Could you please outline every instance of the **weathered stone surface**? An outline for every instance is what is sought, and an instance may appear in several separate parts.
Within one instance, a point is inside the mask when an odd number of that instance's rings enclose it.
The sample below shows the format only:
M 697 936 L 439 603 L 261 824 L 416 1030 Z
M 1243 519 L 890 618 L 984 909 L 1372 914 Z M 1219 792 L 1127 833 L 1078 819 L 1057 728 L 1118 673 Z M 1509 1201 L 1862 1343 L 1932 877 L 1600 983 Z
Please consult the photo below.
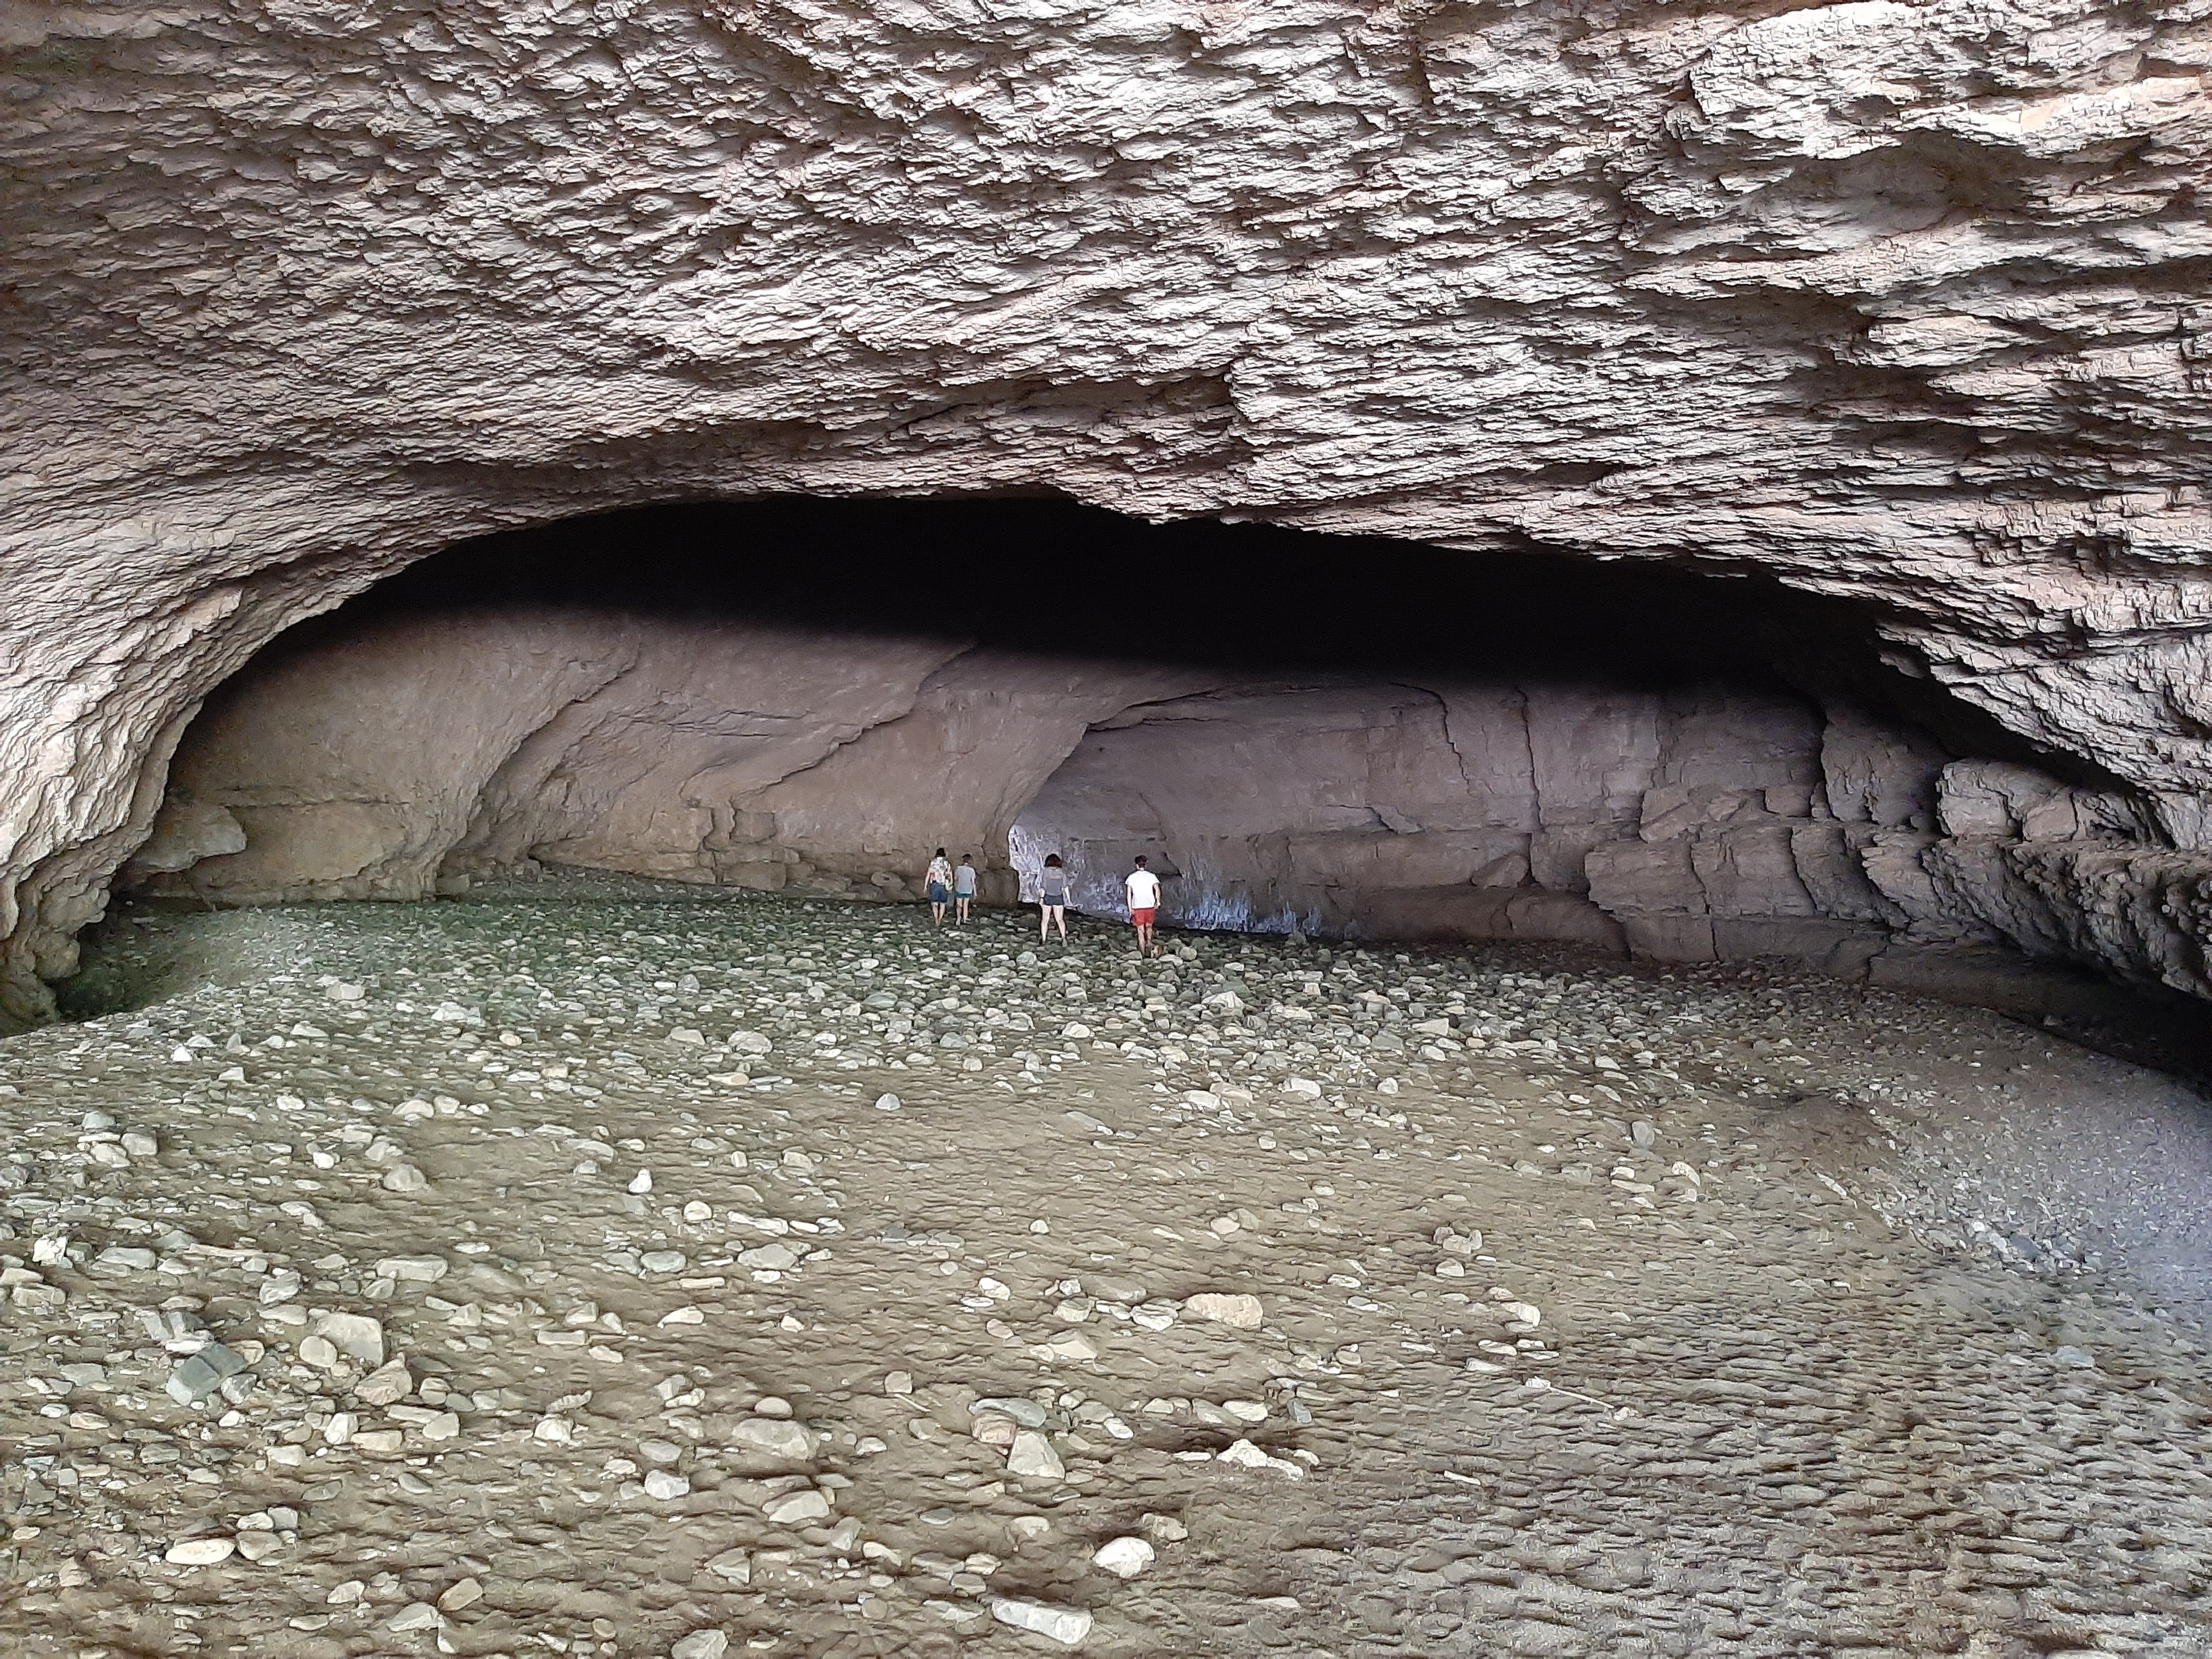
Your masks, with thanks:
M 1224 513 L 1308 526 L 1747 568 L 1876 610 L 1895 657 L 2024 737 L 2110 769 L 2177 848 L 2212 843 L 2212 648 L 2203 288 L 2206 34 L 2179 0 L 2118 11 L 2080 0 L 1686 9 L 1650 3 L 1571 23 L 1547 10 L 1260 9 L 1185 20 L 1113 8 L 992 14 L 768 8 L 736 29 L 714 8 L 424 16 L 419 28 L 365 31 L 333 0 L 221 18 L 53 7 L 13 18 L 2 206 L 10 229 L 0 625 L 0 999 L 14 1018 L 38 1016 L 118 866 L 145 847 L 149 869 L 234 837 L 216 817 L 174 812 L 149 847 L 168 756 L 198 702 L 274 635 L 455 536 L 623 503 L 708 493 L 1053 489 L 1142 515 Z M 239 857 L 315 891 L 433 878 L 417 830 L 453 830 L 481 752 L 423 763 L 429 818 L 398 826 L 366 790 L 285 803 Z M 2203 936 L 2197 902 L 2118 948 L 2153 887 L 2069 890 L 2108 966 L 2169 974 Z M 1910 779 L 1861 791 L 1844 821 L 1912 829 Z M 606 689 L 620 662 L 595 647 L 554 678 Z M 816 812 L 835 769 L 789 791 L 795 818 Z M 556 823 L 583 855 L 604 832 Z
M 2156 847 L 2157 830 L 2124 795 L 2075 788 L 2021 763 L 1952 758 L 1934 737 L 1839 698 L 1831 708 L 1784 689 L 1721 682 L 1642 691 L 1567 682 L 1368 682 L 1341 675 L 1295 688 L 1147 666 L 965 649 L 959 642 L 522 610 L 380 623 L 248 672 L 185 740 L 174 768 L 186 803 L 249 826 L 246 848 L 137 876 L 144 887 L 234 901 L 428 894 L 455 878 L 568 864 L 734 885 L 906 896 L 934 843 L 981 848 L 987 896 L 1032 893 L 1047 849 L 1066 857 L 1077 906 L 1113 915 L 1129 859 L 1141 851 L 1168 879 L 1167 915 L 1177 922 L 1392 937 L 1561 940 L 1681 962 L 1778 955 L 1855 974 L 1900 933 L 1917 944 L 1995 943 L 2200 990 L 2197 857 Z M 408 735 L 434 721 L 481 724 L 432 749 Z

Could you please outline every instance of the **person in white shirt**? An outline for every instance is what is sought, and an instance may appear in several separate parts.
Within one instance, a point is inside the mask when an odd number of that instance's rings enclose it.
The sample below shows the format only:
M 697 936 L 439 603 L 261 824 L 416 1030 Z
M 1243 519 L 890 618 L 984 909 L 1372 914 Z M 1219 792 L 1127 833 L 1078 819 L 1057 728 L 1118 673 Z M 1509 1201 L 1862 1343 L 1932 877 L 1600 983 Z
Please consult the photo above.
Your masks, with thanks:
M 1158 954 L 1153 941 L 1154 927 L 1161 890 L 1159 879 L 1147 869 L 1146 857 L 1139 855 L 1133 860 L 1135 867 L 1125 881 L 1127 901 L 1140 956 Z

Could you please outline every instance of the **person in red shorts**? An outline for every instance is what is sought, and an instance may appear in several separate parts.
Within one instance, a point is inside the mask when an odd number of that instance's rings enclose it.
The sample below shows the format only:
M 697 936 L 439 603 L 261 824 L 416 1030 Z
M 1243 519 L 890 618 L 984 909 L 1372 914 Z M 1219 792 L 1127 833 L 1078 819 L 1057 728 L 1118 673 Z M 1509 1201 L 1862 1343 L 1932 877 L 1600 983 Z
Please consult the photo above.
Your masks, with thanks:
M 1134 868 L 1125 882 L 1127 902 L 1140 956 L 1158 954 L 1152 935 L 1161 891 L 1159 879 L 1146 868 L 1147 859 L 1140 855 L 1134 859 Z

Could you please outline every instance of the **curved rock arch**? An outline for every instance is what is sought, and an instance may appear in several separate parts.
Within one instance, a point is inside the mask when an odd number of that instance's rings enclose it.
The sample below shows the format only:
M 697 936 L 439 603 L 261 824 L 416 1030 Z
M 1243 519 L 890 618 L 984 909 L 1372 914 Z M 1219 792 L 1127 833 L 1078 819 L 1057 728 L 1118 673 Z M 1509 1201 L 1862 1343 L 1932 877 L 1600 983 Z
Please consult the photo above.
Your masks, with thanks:
M 1475 549 L 1528 541 L 1588 556 L 1708 560 L 1882 608 L 1901 659 L 2037 744 L 2090 761 L 2140 791 L 2154 836 L 2121 865 L 2045 871 L 2052 896 L 2097 889 L 2132 918 L 2063 943 L 2078 954 L 2186 981 L 2211 781 L 2203 223 L 2205 37 L 2186 7 L 2113 13 L 2081 0 L 1574 14 L 1540 8 L 890 14 L 684 3 L 605 13 L 435 9 L 404 33 L 363 29 L 351 8 L 311 3 L 156 15 L 58 6 L 12 16 L 0 210 L 15 229 L 0 333 L 9 360 L 0 665 L 0 1004 L 27 1017 L 145 818 L 165 750 L 195 702 L 266 639 L 452 536 L 624 501 L 696 494 L 1053 489 L 1142 517 L 1223 514 Z
M 977 854 L 988 896 L 1014 897 L 1007 841 L 1019 823 L 1080 848 L 1088 899 L 1111 894 L 1115 862 L 1143 848 L 1172 870 L 1170 914 L 1205 924 L 1306 926 L 1372 936 L 1557 939 L 1678 961 L 1778 954 L 1852 974 L 1995 942 L 2191 986 L 2202 970 L 2176 928 L 2121 938 L 2141 891 L 2083 896 L 2064 861 L 2142 859 L 2148 809 L 2118 779 L 2012 740 L 1999 726 L 1886 663 L 1878 617 L 1765 580 L 1719 581 L 1667 569 L 1190 522 L 1161 528 L 1042 498 L 872 502 L 799 499 L 643 509 L 482 538 L 421 559 L 321 622 L 296 627 L 215 695 L 183 744 L 166 806 L 123 873 L 130 885 L 226 902 L 423 896 L 549 862 L 725 884 L 904 898 L 934 844 Z

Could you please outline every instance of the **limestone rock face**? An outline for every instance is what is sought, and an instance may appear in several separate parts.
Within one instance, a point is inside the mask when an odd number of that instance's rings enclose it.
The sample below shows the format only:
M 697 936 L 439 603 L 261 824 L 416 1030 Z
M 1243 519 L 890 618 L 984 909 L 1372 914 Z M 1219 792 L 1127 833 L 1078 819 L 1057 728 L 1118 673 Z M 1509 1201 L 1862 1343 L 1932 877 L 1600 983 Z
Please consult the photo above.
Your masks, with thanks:
M 1095 720 L 1206 681 L 1190 672 L 974 650 L 959 640 L 839 634 L 762 623 L 700 623 L 522 607 L 489 612 L 384 619 L 259 663 L 227 684 L 181 746 L 153 848 L 173 849 L 157 864 L 141 856 L 125 875 L 137 886 L 231 903 L 354 898 L 424 898 L 475 877 L 556 865 L 771 890 L 795 881 L 821 891 L 906 897 L 939 843 L 1000 866 L 1013 819 Z M 212 817 L 230 831 L 191 843 L 185 832 Z
M 1896 659 L 2030 740 L 2099 763 L 2174 849 L 2212 844 L 2212 509 L 2206 495 L 2208 67 L 2212 41 L 2197 0 L 1867 0 L 1788 9 L 1632 1 L 1611 9 L 1049 4 L 1009 9 L 674 0 L 648 8 L 421 4 L 395 21 L 332 0 L 204 6 L 33 5 L 6 14 L 0 217 L 9 228 L 0 429 L 0 1009 L 31 1018 L 161 801 L 167 756 L 199 702 L 280 631 L 458 537 L 628 502 L 719 494 L 1053 489 L 1139 515 L 1231 514 L 1322 528 L 1759 570 L 1878 612 Z M 1838 738 L 1838 767 L 1875 766 L 1846 823 L 1914 836 L 1916 757 L 1865 757 Z M 323 804 L 374 859 L 394 831 L 374 800 Z
M 1951 758 L 1932 736 L 1841 702 L 1832 711 L 1783 688 L 1717 681 L 1654 690 L 1590 679 L 1377 678 L 1345 672 L 1298 679 L 974 647 L 958 640 L 517 606 L 378 619 L 273 653 L 229 683 L 179 747 L 155 834 L 123 878 L 147 891 L 234 903 L 326 898 L 418 897 L 553 864 L 741 887 L 908 900 L 935 846 L 976 856 L 987 900 L 1033 896 L 1044 854 L 1061 854 L 1078 909 L 1121 915 L 1122 878 L 1139 853 L 1164 878 L 1171 923 L 1378 938 L 1565 941 L 1672 962 L 1779 956 L 1854 975 L 1893 948 L 1999 945 L 2209 994 L 2200 945 L 2211 885 L 2202 856 L 2152 848 L 2126 798 L 2070 787 L 2018 762 Z
M 2120 799 L 2071 789 L 2019 763 L 1946 760 L 1934 738 L 1844 704 L 1831 714 L 1788 694 L 1717 684 L 1658 693 L 1565 684 L 1239 687 L 1153 705 L 1089 734 L 1013 827 L 1014 857 L 1030 879 L 1047 850 L 1068 860 L 1076 903 L 1113 915 L 1129 859 L 1142 852 L 1164 877 L 1170 921 L 1403 939 L 1510 939 L 1575 942 L 1671 962 L 1782 956 L 1852 975 L 1894 946 L 2002 945 L 2205 994 L 2212 868 L 2203 858 L 2145 848 Z M 1870 799 L 1889 819 L 1915 809 L 1893 828 L 1867 821 Z M 1839 776 L 1847 783 L 1841 813 L 1827 792 Z M 2003 820 L 1980 802 L 2022 803 Z M 1937 796 L 1948 836 L 1929 827 Z

